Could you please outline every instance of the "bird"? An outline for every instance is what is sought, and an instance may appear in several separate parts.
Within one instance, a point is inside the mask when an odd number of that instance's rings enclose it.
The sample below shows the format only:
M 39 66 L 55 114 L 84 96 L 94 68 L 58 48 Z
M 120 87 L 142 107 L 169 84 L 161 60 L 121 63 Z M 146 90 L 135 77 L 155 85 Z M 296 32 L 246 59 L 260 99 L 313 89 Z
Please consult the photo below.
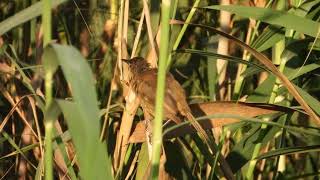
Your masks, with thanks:
M 147 113 L 153 117 L 154 117 L 156 95 L 155 94 L 157 86 L 157 78 L 158 68 L 152 68 L 148 62 L 144 58 L 140 57 L 135 57 L 129 60 L 122 60 L 128 64 L 131 75 L 129 78 L 129 85 L 135 93 L 140 99 L 141 106 L 145 113 Z M 194 119 L 192 115 L 186 99 L 185 91 L 171 73 L 168 72 L 166 75 L 165 88 L 165 96 L 163 105 L 164 111 L 164 116 L 166 120 L 171 120 L 177 124 L 183 122 L 185 118 L 189 119 L 192 118 Z
M 217 151 L 217 148 L 215 144 L 198 122 L 195 119 L 187 102 L 185 92 L 183 88 L 170 72 L 166 72 L 165 89 L 165 95 L 163 104 L 164 114 L 164 120 L 171 120 L 177 124 L 179 124 L 185 120 L 183 119 L 187 119 L 190 123 L 196 130 L 201 138 L 210 148 L 214 155 Z M 128 85 L 138 97 L 140 101 L 141 106 L 144 112 L 148 114 L 148 117 L 154 117 L 155 109 L 155 105 L 157 82 L 157 78 L 158 68 L 152 68 L 148 62 L 142 57 L 135 57 L 131 59 L 122 59 L 122 61 L 128 65 L 130 73 Z M 225 174 L 228 179 L 234 179 L 232 176 L 232 171 L 224 158 L 220 155 L 218 155 L 218 159 Z
M 157 78 L 158 68 L 152 68 L 148 62 L 144 58 L 140 57 L 135 57 L 129 60 L 125 59 L 121 60 L 127 64 L 128 64 L 131 75 L 130 74 L 128 85 L 138 97 L 140 101 L 141 106 L 144 112 L 148 114 L 146 117 L 154 117 L 155 108 L 155 104 L 157 83 Z M 209 137 L 199 123 L 195 119 L 187 102 L 185 92 L 183 88 L 170 72 L 166 72 L 165 89 L 165 95 L 163 104 L 164 112 L 164 120 L 170 120 L 178 124 L 179 124 L 185 120 L 183 119 L 187 119 L 200 135 L 205 142 L 209 145 L 210 141 Z M 150 119 L 146 120 L 150 122 Z

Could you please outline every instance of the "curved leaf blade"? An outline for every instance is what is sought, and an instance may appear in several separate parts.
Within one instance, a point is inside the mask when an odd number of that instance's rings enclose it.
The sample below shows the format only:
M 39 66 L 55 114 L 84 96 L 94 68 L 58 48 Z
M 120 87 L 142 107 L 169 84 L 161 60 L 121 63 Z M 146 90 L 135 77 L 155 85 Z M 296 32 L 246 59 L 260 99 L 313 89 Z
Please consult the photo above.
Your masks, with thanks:
M 70 46 L 51 44 L 44 50 L 44 66 L 45 70 L 54 73 L 59 65 L 61 67 L 64 75 L 71 88 L 72 96 L 73 101 L 57 100 L 59 106 L 65 117 L 73 140 L 75 145 L 80 166 L 80 176 L 84 179 L 107 179 L 111 177 L 111 165 L 107 155 L 106 144 L 99 141 L 99 132 L 100 128 L 99 121 L 99 111 L 97 98 L 94 81 L 95 81 L 88 63 L 76 49 Z
M 0 23 L 0 36 L 7 32 L 13 28 L 26 22 L 36 17 L 41 15 L 43 5 L 43 1 L 40 1 L 21 11 L 1 22 Z M 66 0 L 56 0 L 52 2 L 52 6 L 53 8 L 62 3 L 68 1 Z
M 275 10 L 267 8 L 249 7 L 236 5 L 232 5 L 224 6 L 215 5 L 213 6 L 208 6 L 203 8 L 210 9 L 227 11 L 231 13 L 236 14 L 243 17 L 251 18 L 262 21 L 270 24 L 277 25 L 288 28 L 289 29 L 293 29 L 297 31 L 311 36 L 316 37 L 318 33 L 320 25 L 318 22 L 305 18 L 283 11 Z

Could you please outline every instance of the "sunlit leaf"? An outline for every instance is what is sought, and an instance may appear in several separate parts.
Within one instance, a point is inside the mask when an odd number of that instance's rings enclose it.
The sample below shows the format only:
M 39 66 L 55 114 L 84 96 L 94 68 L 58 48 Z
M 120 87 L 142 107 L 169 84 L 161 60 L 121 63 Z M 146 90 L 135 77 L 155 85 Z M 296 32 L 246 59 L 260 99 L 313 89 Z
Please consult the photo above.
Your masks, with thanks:
M 106 179 L 111 177 L 111 169 L 109 160 L 107 156 L 106 145 L 99 140 L 99 132 L 100 128 L 99 121 L 99 111 L 93 75 L 87 62 L 78 51 L 72 47 L 53 44 L 45 49 L 44 56 L 44 66 L 47 71 L 54 72 L 59 64 L 61 67 L 67 81 L 70 86 L 73 98 L 73 101 L 57 100 L 58 104 L 62 111 L 68 124 L 70 133 L 74 142 L 80 165 L 80 176 L 84 179 Z
M 212 6 L 205 7 L 205 8 L 210 9 L 221 10 L 230 12 L 238 15 L 244 17 L 251 18 L 262 21 L 267 23 L 284 27 L 289 29 L 293 29 L 297 31 L 311 36 L 316 37 L 318 33 L 320 25 L 318 22 L 289 13 L 285 11 L 273 10 L 274 9 L 265 8 L 251 7 L 235 5 L 221 6 L 216 5 Z

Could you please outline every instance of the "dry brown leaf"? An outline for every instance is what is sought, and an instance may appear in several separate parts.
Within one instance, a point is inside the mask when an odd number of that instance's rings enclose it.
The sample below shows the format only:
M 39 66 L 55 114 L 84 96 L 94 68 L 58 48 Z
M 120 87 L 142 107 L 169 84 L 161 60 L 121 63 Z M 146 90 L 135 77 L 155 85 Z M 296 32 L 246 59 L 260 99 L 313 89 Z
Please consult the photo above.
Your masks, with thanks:
M 269 104 L 257 103 L 230 102 L 212 102 L 196 104 L 189 105 L 195 117 L 199 117 L 208 115 L 225 114 L 230 114 L 235 115 L 252 118 L 261 115 L 274 113 L 279 112 L 287 112 L 292 111 L 291 109 L 279 106 Z M 203 127 L 205 129 L 210 129 L 223 126 L 242 121 L 234 118 L 216 118 L 199 122 Z M 129 143 L 137 143 L 145 141 L 145 123 L 139 121 L 135 126 L 133 131 L 129 139 Z M 171 138 L 176 137 L 195 132 L 195 131 L 189 124 L 174 130 L 167 135 L 166 138 Z
M 190 26 L 194 26 L 203 28 L 209 31 L 215 32 L 216 33 L 227 38 L 240 46 L 252 54 L 256 59 L 270 70 L 282 83 L 282 85 L 286 87 L 289 92 L 297 101 L 303 108 L 308 114 L 313 122 L 319 126 L 320 126 L 320 119 L 317 115 L 310 107 L 307 103 L 298 92 L 288 78 L 280 72 L 270 59 L 269 59 L 263 54 L 250 47 L 250 46 L 246 44 L 240 40 L 230 35 L 210 26 L 209 26 L 198 24 L 189 23 Z M 185 24 L 184 22 L 176 20 L 172 20 L 170 24 Z

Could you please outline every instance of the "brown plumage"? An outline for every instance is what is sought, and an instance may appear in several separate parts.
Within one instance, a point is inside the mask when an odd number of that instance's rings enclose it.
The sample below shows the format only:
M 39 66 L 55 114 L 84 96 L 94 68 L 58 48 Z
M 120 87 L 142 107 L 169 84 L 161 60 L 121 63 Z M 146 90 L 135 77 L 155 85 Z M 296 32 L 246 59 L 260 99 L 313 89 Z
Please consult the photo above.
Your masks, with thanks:
M 137 57 L 130 60 L 124 60 L 129 66 L 131 73 L 131 77 L 129 80 L 129 84 L 141 100 L 141 105 L 145 112 L 153 117 L 155 104 L 156 94 L 157 78 L 157 74 L 158 70 L 155 68 L 150 68 L 150 66 L 142 57 Z M 165 119 L 174 121 L 177 124 L 182 122 L 184 118 L 182 117 L 187 117 L 191 115 L 191 111 L 186 101 L 185 93 L 183 89 L 179 83 L 174 78 L 171 73 L 167 73 L 166 78 L 166 83 L 164 105 L 164 115 Z
M 171 73 L 167 73 L 166 78 L 166 83 L 164 103 L 163 107 L 164 109 L 164 115 L 165 119 L 173 121 L 178 124 L 182 122 L 185 118 L 189 120 L 191 124 L 197 131 L 204 142 L 209 146 L 213 153 L 213 154 L 217 154 L 217 148 L 214 142 L 208 136 L 204 130 L 200 125 L 195 119 L 191 113 L 191 111 L 187 103 L 185 93 L 183 89 L 180 84 L 176 81 Z M 130 60 L 122 60 L 129 65 L 131 76 L 128 83 L 140 99 L 141 106 L 146 114 L 147 112 L 149 116 L 154 117 L 154 111 L 156 95 L 157 78 L 157 74 L 158 70 L 155 68 L 150 68 L 150 66 L 142 57 L 136 57 Z M 222 169 L 227 179 L 234 179 L 232 173 L 231 169 L 225 160 L 221 155 L 218 155 L 218 159 L 220 163 Z

